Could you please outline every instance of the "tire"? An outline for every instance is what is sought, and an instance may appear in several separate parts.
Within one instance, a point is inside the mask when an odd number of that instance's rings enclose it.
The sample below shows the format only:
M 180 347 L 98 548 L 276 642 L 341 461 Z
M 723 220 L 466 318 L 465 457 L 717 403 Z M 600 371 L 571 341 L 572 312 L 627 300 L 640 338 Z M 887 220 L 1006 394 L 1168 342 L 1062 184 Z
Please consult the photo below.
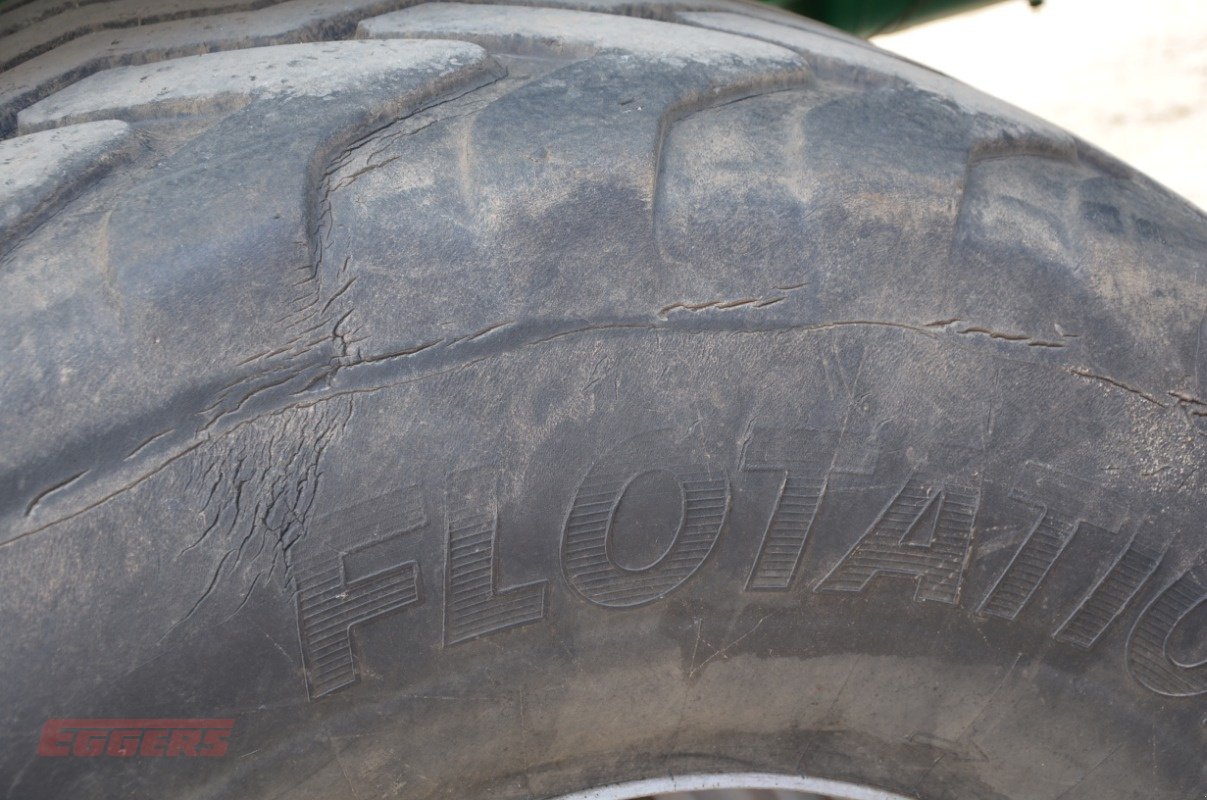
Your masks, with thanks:
M 556 8 L 373 1 L 181 2 L 141 17 L 133 0 L 74 5 L 34 0 L 0 15 L 9 67 L 0 80 L 7 139 L 0 141 L 0 330 L 9 344 L 0 381 L 1 786 L 11 798 L 541 798 L 664 776 L 752 773 L 841 782 L 921 800 L 1184 800 L 1207 797 L 1207 271 L 1207 218 L 1186 202 L 1058 128 L 853 38 L 755 4 L 561 0 Z M 234 720 L 215 736 L 163 748 L 152 727 L 200 729 L 192 720 Z

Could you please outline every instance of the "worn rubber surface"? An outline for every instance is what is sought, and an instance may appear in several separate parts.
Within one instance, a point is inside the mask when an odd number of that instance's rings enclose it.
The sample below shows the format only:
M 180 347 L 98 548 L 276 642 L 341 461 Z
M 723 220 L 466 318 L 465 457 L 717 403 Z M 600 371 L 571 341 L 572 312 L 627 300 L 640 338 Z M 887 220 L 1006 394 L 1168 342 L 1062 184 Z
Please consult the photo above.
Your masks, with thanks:
M 384 0 L 176 1 L 140 18 L 137 3 L 29 1 L 0 14 L 4 140 L 0 142 L 0 395 L 0 791 L 10 798 L 543 798 L 604 784 L 697 772 L 782 773 L 865 785 L 923 800 L 1195 800 L 1207 796 L 1207 272 L 1207 219 L 1180 199 L 1056 128 L 861 42 L 773 11 L 728 0 L 412 6 Z M 226 755 L 36 755 L 48 719 L 234 719 Z

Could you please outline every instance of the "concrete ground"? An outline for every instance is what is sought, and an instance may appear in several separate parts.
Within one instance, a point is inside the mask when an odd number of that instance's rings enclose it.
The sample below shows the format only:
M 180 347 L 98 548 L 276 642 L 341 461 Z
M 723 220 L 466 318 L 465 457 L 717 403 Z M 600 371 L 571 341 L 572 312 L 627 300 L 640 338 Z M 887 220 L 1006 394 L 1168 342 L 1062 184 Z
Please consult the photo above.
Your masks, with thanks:
M 967 83 L 1053 121 L 1128 162 L 1207 210 L 1207 0 L 1048 0 L 1038 9 L 1031 9 L 1025 0 L 1008 0 L 1000 4 L 874 39 L 878 45 L 943 71 Z

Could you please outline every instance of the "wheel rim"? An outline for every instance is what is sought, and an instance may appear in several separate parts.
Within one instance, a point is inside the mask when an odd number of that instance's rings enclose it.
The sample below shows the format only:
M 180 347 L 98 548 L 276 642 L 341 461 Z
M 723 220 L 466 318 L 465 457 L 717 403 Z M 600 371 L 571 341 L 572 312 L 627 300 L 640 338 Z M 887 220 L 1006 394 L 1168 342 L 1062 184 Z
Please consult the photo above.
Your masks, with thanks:
M 672 776 L 614 784 L 565 795 L 557 800 L 709 800 L 916 800 L 910 797 L 876 788 L 838 781 L 799 776 L 768 773 L 721 773 Z

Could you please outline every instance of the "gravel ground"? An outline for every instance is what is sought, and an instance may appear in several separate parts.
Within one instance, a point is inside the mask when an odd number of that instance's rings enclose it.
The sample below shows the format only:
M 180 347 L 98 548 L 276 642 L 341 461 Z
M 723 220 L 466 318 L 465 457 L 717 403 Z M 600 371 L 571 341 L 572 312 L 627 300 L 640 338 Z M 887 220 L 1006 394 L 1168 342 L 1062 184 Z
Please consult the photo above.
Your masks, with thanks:
M 1012 1 L 874 39 L 881 46 L 931 66 L 1063 126 L 1130 163 L 1207 210 L 1207 0 L 1048 0 L 1038 9 L 1031 9 L 1025 0 Z

